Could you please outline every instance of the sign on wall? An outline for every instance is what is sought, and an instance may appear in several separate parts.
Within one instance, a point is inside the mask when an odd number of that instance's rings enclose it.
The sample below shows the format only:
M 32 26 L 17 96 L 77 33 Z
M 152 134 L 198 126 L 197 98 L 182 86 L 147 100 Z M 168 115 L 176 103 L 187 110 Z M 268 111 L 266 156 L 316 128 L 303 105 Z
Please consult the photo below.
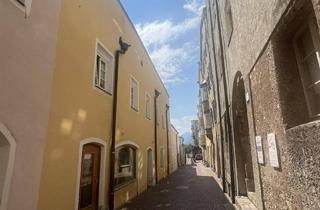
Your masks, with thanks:
M 277 147 L 275 135 L 274 133 L 271 133 L 267 135 L 267 139 L 268 143 L 269 153 L 270 165 L 273 167 L 279 168 L 279 163 Z
M 258 163 L 263 164 L 264 164 L 264 158 L 263 151 L 262 140 L 261 136 L 256 136 L 256 147 L 258 159 Z

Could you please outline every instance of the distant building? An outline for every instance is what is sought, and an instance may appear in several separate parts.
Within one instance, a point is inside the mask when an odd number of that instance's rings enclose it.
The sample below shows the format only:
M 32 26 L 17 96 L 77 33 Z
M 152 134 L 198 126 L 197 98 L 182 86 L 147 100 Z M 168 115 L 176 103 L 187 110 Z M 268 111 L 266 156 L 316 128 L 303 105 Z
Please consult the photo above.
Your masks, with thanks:
M 198 146 L 199 146 L 199 121 L 197 120 L 192 120 L 191 123 L 192 139 L 192 141 L 193 145 Z
M 177 156 L 178 154 L 178 132 L 172 124 L 170 127 L 170 142 L 169 147 L 170 145 L 169 160 L 169 172 L 171 173 L 178 169 L 178 160 Z

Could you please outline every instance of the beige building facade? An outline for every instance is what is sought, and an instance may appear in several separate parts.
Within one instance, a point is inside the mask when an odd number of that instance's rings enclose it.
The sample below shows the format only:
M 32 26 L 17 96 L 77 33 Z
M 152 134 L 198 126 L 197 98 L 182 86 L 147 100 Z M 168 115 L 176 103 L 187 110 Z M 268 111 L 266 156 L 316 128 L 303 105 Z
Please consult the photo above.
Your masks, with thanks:
M 0 50 L 1 73 L 0 84 L 3 98 L 0 102 L 0 165 L 1 169 L 0 182 L 0 210 L 33 209 L 49 210 L 66 209 L 108 209 L 111 201 L 110 180 L 110 147 L 112 139 L 112 128 L 114 120 L 115 71 L 118 70 L 118 93 L 116 118 L 114 174 L 114 203 L 116 209 L 168 175 L 168 146 L 170 132 L 169 95 L 123 7 L 117 0 L 81 2 L 74 0 L 49 1 L 13 0 L 5 0 L 0 3 L 1 28 L 0 41 L 7 50 Z M 130 45 L 128 51 L 117 58 L 120 37 Z

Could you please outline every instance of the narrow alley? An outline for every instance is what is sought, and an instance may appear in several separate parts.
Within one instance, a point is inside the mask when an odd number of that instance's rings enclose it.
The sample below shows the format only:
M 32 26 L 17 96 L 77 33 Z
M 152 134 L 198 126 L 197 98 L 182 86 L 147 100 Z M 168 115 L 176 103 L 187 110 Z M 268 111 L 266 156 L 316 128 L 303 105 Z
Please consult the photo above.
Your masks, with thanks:
M 204 166 L 201 162 L 197 162 L 197 163 L 185 166 L 180 168 L 169 177 L 139 196 L 131 202 L 119 209 L 124 210 L 135 210 L 166 209 L 179 210 L 190 209 L 199 210 L 203 209 L 218 210 L 233 210 L 234 207 L 224 194 L 218 184 L 213 177 L 213 173 L 211 169 Z

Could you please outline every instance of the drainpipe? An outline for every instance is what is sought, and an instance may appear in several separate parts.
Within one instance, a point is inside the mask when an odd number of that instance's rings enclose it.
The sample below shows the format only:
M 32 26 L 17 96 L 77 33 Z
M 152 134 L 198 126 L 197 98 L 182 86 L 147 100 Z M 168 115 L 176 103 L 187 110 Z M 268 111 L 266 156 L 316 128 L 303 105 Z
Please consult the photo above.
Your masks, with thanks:
M 167 175 L 169 175 L 170 163 L 170 159 L 169 150 L 170 152 L 169 148 L 170 150 L 169 145 L 169 130 L 168 121 L 169 107 L 170 109 L 169 105 L 166 105 L 166 124 L 167 140 Z
M 155 90 L 154 103 L 154 131 L 155 147 L 155 177 L 156 185 L 158 182 L 158 153 L 157 136 L 157 120 L 158 122 L 157 117 L 158 117 L 157 110 L 157 100 L 160 95 L 160 92 L 157 90 Z
M 222 122 L 221 106 L 220 97 L 220 89 L 218 77 L 219 73 L 218 75 L 216 56 L 214 38 L 213 24 L 212 11 L 212 6 L 209 1 L 210 20 L 211 26 L 211 31 L 213 44 L 213 48 L 215 69 L 216 78 L 217 94 L 218 105 L 219 107 L 219 113 L 218 111 L 219 116 L 220 124 L 219 122 L 220 134 L 220 141 L 221 149 L 220 147 L 221 157 L 221 164 L 222 170 L 221 168 L 222 173 L 223 191 L 227 193 L 226 188 L 225 182 L 226 180 L 225 175 L 224 150 L 224 140 Z M 210 53 L 209 54 L 210 56 Z M 210 60 L 211 62 L 211 59 Z
M 222 37 L 221 24 L 220 20 L 221 20 L 219 8 L 218 1 L 216 0 L 217 15 L 219 34 L 219 40 L 221 47 L 220 47 L 222 58 L 223 76 L 224 94 L 226 105 L 226 117 L 228 140 L 229 141 L 230 167 L 231 185 L 232 191 L 231 189 L 231 194 L 232 202 L 235 203 L 235 188 L 234 169 L 234 164 L 233 158 L 234 160 L 233 147 L 232 133 L 231 126 L 229 108 L 229 104 L 227 88 L 227 82 L 225 73 L 226 71 L 223 42 Z
M 114 80 L 113 102 L 112 119 L 112 136 L 110 152 L 110 165 L 109 196 L 109 209 L 112 210 L 114 209 L 114 197 L 115 185 L 114 181 L 115 175 L 115 150 L 116 134 L 117 114 L 117 106 L 118 86 L 118 81 L 119 61 L 120 55 L 124 55 L 130 46 L 129 44 L 123 42 L 121 37 L 120 36 L 119 41 L 120 49 L 116 51 L 115 63 Z

